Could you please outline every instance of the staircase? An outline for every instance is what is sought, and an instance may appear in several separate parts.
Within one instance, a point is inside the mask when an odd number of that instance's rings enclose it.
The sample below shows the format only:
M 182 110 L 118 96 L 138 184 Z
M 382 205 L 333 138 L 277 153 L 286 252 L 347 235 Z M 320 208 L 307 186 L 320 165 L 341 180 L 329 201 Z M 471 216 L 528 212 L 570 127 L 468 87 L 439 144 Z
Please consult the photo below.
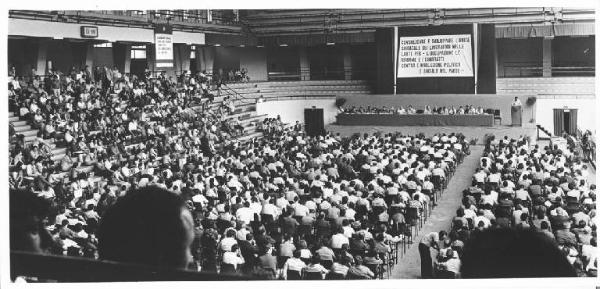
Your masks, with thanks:
M 16 116 L 14 112 L 9 112 L 9 123 L 13 125 L 15 132 L 15 134 L 24 136 L 24 140 L 27 145 L 31 143 L 38 138 L 37 136 L 40 130 L 32 127 L 28 124 L 26 120 L 22 120 L 19 116 Z M 66 148 L 61 148 L 56 146 L 53 139 L 43 139 L 52 149 L 53 154 L 52 159 L 54 161 L 58 161 L 66 155 Z
M 351 94 L 368 94 L 372 93 L 366 81 L 354 80 L 349 81 L 341 80 L 327 80 L 323 81 L 284 81 L 272 82 L 238 83 L 225 85 L 221 92 L 222 96 L 216 97 L 213 103 L 208 106 L 208 109 L 217 109 L 222 103 L 226 95 L 234 98 L 235 112 L 224 118 L 231 118 L 238 117 L 241 125 L 244 127 L 243 135 L 235 139 L 240 142 L 263 136 L 262 132 L 257 130 L 257 124 L 269 116 L 265 115 L 258 115 L 256 112 L 256 100 L 262 96 L 265 101 L 273 100 L 279 97 L 310 96 L 325 96 Z M 9 122 L 13 124 L 16 134 L 20 134 L 24 135 L 25 143 L 31 143 L 36 139 L 40 129 L 32 128 L 26 121 L 21 119 L 13 112 L 9 112 Z M 43 140 L 51 146 L 53 155 L 51 159 L 58 163 L 66 154 L 66 148 L 57 146 L 54 142 L 54 139 Z M 82 172 L 88 172 L 92 170 L 93 166 L 82 166 L 78 170 Z M 193 111 L 202 111 L 202 105 L 192 107 Z M 127 147 L 136 146 L 140 144 L 132 144 Z M 288 127 L 294 124 L 287 124 Z
M 264 101 L 274 100 L 280 97 L 333 96 L 352 94 L 372 94 L 372 91 L 367 81 L 361 80 L 319 80 L 317 81 L 281 81 L 240 83 L 224 84 L 221 91 L 222 96 L 229 96 L 233 98 L 236 109 L 235 113 L 227 117 L 240 117 L 241 124 L 245 127 L 244 131 L 244 135 L 239 138 L 240 141 L 262 136 L 262 133 L 256 130 L 256 126 L 259 121 L 263 121 L 268 115 L 256 115 L 256 102 L 261 96 Z M 222 102 L 224 97 L 218 97 L 210 106 L 212 109 L 218 107 Z
M 537 129 L 537 139 L 540 140 L 548 140 L 554 135 L 547 130 L 547 129 L 542 126 L 538 124 L 536 125 Z M 540 137 L 540 131 L 544 132 L 546 135 L 546 137 Z

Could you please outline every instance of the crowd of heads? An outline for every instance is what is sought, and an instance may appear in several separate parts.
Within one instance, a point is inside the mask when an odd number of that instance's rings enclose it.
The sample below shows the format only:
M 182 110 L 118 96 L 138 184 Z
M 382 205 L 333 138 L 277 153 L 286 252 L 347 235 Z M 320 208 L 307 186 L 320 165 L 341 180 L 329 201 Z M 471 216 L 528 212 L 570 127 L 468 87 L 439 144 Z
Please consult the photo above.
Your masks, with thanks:
M 53 252 L 63 254 L 95 256 L 97 243 L 93 233 L 103 212 L 132 186 L 137 186 L 156 177 L 158 182 L 175 190 L 173 175 L 181 175 L 184 167 L 196 165 L 202 155 L 212 155 L 219 145 L 226 146 L 241 134 L 239 120 L 232 114 L 229 97 L 225 97 L 222 104 L 211 105 L 217 91 L 211 80 L 202 72 L 195 75 L 187 73 L 175 78 L 162 73 L 154 77 L 148 71 L 140 77 L 121 73 L 116 69 L 96 67 L 93 71 L 87 66 L 81 70 L 73 68 L 67 74 L 54 70 L 43 78 L 34 74 L 24 77 L 16 76 L 13 68 L 9 74 L 8 90 L 10 111 L 38 132 L 32 138 L 10 126 L 9 167 L 10 189 L 28 191 L 51 202 L 49 228 L 55 240 Z M 64 150 L 64 157 L 53 155 L 55 149 Z
M 479 166 L 474 174 L 472 186 L 463 192 L 462 204 L 452 222 L 452 229 L 444 241 L 445 247 L 463 263 L 461 274 L 466 278 L 539 277 L 596 276 L 597 264 L 596 246 L 597 242 L 596 186 L 591 182 L 587 166 L 572 146 L 559 148 L 556 144 L 546 146 L 530 145 L 526 138 L 511 139 L 507 138 L 497 139 L 492 137 L 487 143 Z M 439 261 L 443 264 L 450 253 L 440 251 Z
M 450 115 L 476 115 L 489 114 L 489 110 L 484 110 L 481 106 L 477 107 L 472 105 L 453 106 L 433 106 L 427 105 L 421 109 L 416 108 L 411 105 L 407 106 L 401 106 L 397 107 L 391 106 L 374 107 L 370 106 L 365 107 L 361 106 L 356 106 L 344 107 L 341 109 L 342 113 L 355 114 L 389 114 L 402 115 L 425 114 Z
M 24 83 L 18 90 L 10 84 L 12 111 L 19 112 L 24 106 L 33 115 L 41 114 L 40 132 L 56 119 L 54 134 L 42 135 L 31 143 L 17 136 L 10 149 L 11 190 L 37 195 L 49 204 L 43 228 L 50 235 L 42 250 L 50 253 L 171 267 L 184 267 L 209 272 L 252 274 L 264 278 L 371 278 L 380 273 L 393 247 L 403 236 L 396 225 L 404 223 L 407 208 L 422 210 L 431 201 L 430 197 L 468 151 L 468 145 L 461 134 L 441 134 L 431 137 L 396 134 L 357 135 L 350 137 L 329 134 L 317 137 L 306 136 L 298 125 L 286 127 L 277 119 L 268 119 L 263 123 L 270 128 L 265 137 L 244 143 L 229 141 L 214 107 L 198 111 L 186 110 L 196 95 L 172 89 L 201 79 L 184 75 L 178 82 L 166 77 L 130 80 L 119 91 L 105 73 L 98 84 L 83 74 L 75 77 L 62 76 L 58 92 Z M 50 155 L 38 153 L 39 147 L 51 147 L 44 137 L 49 137 L 67 148 L 67 155 L 55 164 Z M 178 245 L 170 244 L 167 238 L 176 238 Z M 59 126 L 60 121 L 66 122 L 66 129 Z M 131 236 L 138 231 L 141 237 Z

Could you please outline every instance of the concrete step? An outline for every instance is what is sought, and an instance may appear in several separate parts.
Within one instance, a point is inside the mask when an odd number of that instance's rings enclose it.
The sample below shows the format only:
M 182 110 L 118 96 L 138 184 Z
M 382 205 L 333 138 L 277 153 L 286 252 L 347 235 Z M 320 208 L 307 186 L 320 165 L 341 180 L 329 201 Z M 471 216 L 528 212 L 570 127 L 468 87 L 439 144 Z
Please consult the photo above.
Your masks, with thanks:
M 31 135 L 33 136 L 26 136 L 25 135 L 24 140 L 26 143 L 34 141 L 36 138 L 37 140 L 37 136 L 35 135 Z
M 254 123 L 260 121 L 261 121 L 269 115 L 264 114 L 262 115 L 258 115 L 252 116 L 242 120 L 240 120 L 240 124 L 244 126 L 249 125 L 247 124 Z
M 263 133 L 261 132 L 252 132 L 254 133 L 246 134 L 237 139 L 240 142 L 247 141 L 255 138 L 259 138 L 263 136 Z
M 298 86 L 271 87 L 265 88 L 258 90 L 261 92 L 273 91 L 292 90 L 297 90 L 301 91 L 310 90 L 364 90 L 369 89 L 369 85 L 320 85 L 302 86 L 300 85 Z
M 92 171 L 94 167 L 92 166 L 86 166 L 84 165 L 79 167 L 75 170 L 78 172 L 88 173 Z
M 55 148 L 56 146 L 54 139 L 44 139 L 44 142 L 48 144 L 51 148 Z M 28 143 L 32 142 L 38 138 L 35 136 L 28 136 L 24 138 L 25 143 Z
M 13 122 L 21 120 L 20 119 L 20 117 L 16 116 L 13 116 L 9 117 L 9 122 Z
M 14 127 L 20 126 L 27 125 L 27 121 L 23 120 L 18 120 L 20 121 L 11 121 L 11 123 L 12 123 Z
M 244 111 L 246 112 L 241 111 L 239 112 L 234 113 L 236 114 L 231 114 L 225 117 L 225 119 L 230 119 L 238 117 L 241 120 L 254 116 L 257 113 L 254 111 Z
M 30 130 L 32 129 L 28 130 L 20 131 L 17 133 L 24 135 L 26 137 L 31 136 L 35 136 L 37 135 L 39 131 L 37 130 Z
M 14 112 L 10 112 L 8 113 L 9 117 L 11 117 L 15 116 L 15 113 Z
M 19 132 L 19 133 L 27 131 L 33 130 L 31 126 L 29 125 L 22 125 L 18 126 L 15 126 L 14 128 L 15 132 Z
M 51 157 L 51 160 L 55 162 L 58 162 L 62 160 L 66 155 L 65 153 L 59 153 L 61 154 L 56 154 Z
M 66 154 L 66 150 L 68 149 L 64 148 L 58 148 L 54 145 L 54 146 L 52 150 L 53 155 Z
M 251 126 L 247 127 L 244 127 L 244 135 L 252 134 L 258 132 L 257 126 Z

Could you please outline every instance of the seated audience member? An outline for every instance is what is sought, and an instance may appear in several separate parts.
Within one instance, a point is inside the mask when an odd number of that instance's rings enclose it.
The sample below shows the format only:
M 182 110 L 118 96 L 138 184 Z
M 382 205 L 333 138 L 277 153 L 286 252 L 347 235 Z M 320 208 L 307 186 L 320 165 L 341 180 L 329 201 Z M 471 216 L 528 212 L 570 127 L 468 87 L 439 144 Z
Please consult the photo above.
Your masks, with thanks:
M 531 230 L 495 229 L 480 231 L 471 237 L 465 245 L 462 259 L 461 274 L 462 278 L 531 278 L 554 277 L 572 277 L 576 276 L 574 269 L 558 247 L 550 240 L 541 234 Z
M 101 221 L 98 233 L 99 241 L 99 253 L 101 259 L 130 263 L 135 263 L 164 268 L 185 268 L 191 262 L 190 247 L 194 237 L 193 233 L 194 223 L 191 215 L 181 197 L 169 191 L 156 187 L 145 187 L 130 192 L 118 199 L 116 203 L 108 209 Z
M 300 250 L 295 250 L 292 258 L 287 259 L 283 267 L 282 273 L 285 280 L 301 280 L 301 275 L 304 269 L 307 265 L 300 258 L 301 254 Z
M 52 238 L 50 234 L 46 229 L 44 225 L 44 221 L 48 216 L 50 209 L 50 203 L 27 190 L 9 190 L 9 215 L 10 235 L 9 233 L 10 250 L 23 251 L 38 253 L 44 253 L 48 251 L 52 244 Z

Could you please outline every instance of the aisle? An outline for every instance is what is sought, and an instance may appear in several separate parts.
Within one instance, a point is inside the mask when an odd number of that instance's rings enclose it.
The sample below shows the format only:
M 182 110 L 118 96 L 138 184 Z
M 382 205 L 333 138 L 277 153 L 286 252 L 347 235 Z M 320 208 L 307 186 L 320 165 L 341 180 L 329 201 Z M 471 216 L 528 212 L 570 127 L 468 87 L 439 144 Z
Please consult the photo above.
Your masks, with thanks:
M 406 254 L 392 270 L 390 279 L 415 279 L 421 277 L 420 270 L 420 258 L 418 250 L 418 244 L 422 236 L 431 232 L 437 232 L 441 230 L 449 231 L 451 219 L 455 216 L 457 210 L 460 205 L 462 196 L 462 191 L 466 188 L 470 186 L 473 173 L 477 167 L 484 148 L 483 146 L 471 146 L 471 154 L 465 158 L 463 162 L 459 167 L 450 181 L 447 188 L 430 216 L 419 233 L 414 239 L 413 243 L 407 250 Z

